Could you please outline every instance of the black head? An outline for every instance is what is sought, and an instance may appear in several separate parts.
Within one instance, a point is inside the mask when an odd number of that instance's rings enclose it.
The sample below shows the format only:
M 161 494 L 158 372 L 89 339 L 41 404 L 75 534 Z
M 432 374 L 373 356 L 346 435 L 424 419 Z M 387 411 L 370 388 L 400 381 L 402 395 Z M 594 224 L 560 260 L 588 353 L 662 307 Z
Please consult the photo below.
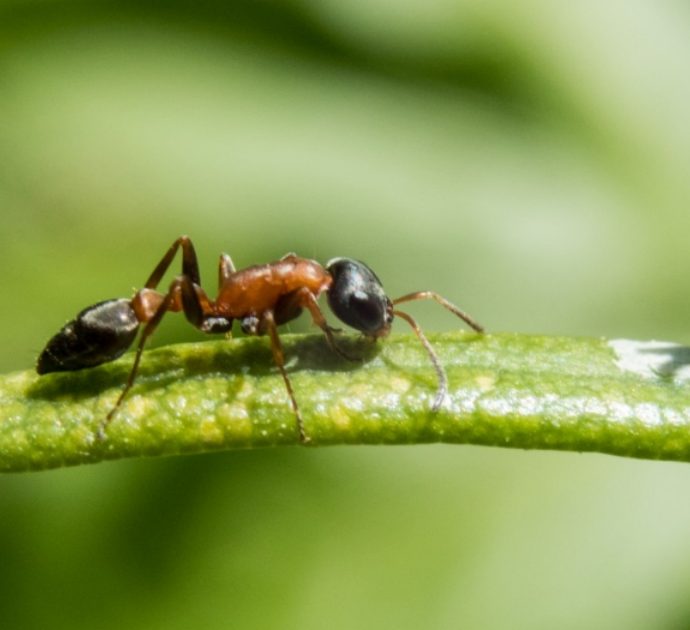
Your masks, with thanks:
M 337 258 L 328 262 L 326 268 L 334 280 L 327 293 L 329 306 L 335 315 L 346 324 L 371 337 L 381 337 L 388 334 L 393 318 L 393 307 L 391 301 L 386 295 L 381 282 L 374 272 L 362 262 L 346 258 Z
M 48 343 L 38 358 L 36 369 L 39 374 L 60 371 L 71 371 L 95 366 L 118 358 L 129 348 L 135 338 L 140 324 L 128 299 L 115 299 L 98 303 L 80 312 L 75 319 L 66 324 Z

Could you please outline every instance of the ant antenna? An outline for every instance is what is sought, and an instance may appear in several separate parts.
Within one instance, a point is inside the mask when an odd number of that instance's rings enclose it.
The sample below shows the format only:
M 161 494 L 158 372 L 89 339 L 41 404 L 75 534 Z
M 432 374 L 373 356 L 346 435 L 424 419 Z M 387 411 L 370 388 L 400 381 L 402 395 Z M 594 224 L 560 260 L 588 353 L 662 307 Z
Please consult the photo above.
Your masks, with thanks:
M 434 349 L 421 329 L 414 318 L 408 314 L 398 310 L 394 310 L 393 314 L 402 318 L 409 324 L 425 348 L 435 369 L 438 379 L 438 390 L 432 406 L 432 412 L 438 411 L 446 398 L 448 393 L 448 383 L 447 376 Z
M 393 310 L 393 314 L 398 316 L 405 320 L 411 327 L 424 346 L 436 371 L 439 383 L 437 393 L 432 406 L 432 411 L 438 411 L 448 394 L 448 381 L 447 376 L 435 351 L 425 335 L 413 317 L 406 313 L 398 310 Z M 469 315 L 437 293 L 430 291 L 418 291 L 400 297 L 392 301 L 392 305 L 423 299 L 432 299 L 461 319 L 476 332 L 483 333 L 485 329 Z

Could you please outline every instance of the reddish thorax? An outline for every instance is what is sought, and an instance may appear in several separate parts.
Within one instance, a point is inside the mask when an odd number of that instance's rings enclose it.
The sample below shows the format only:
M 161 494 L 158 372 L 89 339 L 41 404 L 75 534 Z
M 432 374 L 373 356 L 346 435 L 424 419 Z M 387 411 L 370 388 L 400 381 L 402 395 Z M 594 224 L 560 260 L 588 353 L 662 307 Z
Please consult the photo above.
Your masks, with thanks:
M 330 275 L 320 264 L 315 261 L 295 256 L 289 256 L 283 259 L 266 264 L 252 266 L 236 272 L 224 281 L 215 304 L 215 310 L 227 317 L 237 319 L 250 314 L 259 314 L 275 307 L 280 298 L 301 288 L 306 288 L 317 297 L 330 286 L 332 279 Z

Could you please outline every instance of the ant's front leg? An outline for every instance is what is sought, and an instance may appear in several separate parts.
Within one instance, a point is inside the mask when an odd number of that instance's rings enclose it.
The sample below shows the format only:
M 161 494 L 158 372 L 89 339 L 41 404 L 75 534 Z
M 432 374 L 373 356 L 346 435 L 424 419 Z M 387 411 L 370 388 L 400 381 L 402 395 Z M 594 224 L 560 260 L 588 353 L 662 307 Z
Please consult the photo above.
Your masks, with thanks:
M 355 362 L 362 360 L 348 354 L 338 346 L 333 333 L 340 331 L 328 324 L 318 303 L 316 296 L 306 287 L 302 287 L 283 297 L 279 302 L 275 310 L 275 318 L 277 323 L 281 324 L 291 320 L 298 316 L 303 308 L 309 310 L 314 324 L 318 326 L 323 332 L 331 349 L 346 360 Z

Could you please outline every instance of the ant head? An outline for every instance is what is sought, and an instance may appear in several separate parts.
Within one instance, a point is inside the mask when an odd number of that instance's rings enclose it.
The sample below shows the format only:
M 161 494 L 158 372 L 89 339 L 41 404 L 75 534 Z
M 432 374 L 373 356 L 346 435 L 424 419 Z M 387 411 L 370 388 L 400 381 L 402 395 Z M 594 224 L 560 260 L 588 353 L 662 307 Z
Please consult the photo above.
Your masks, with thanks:
M 58 371 L 70 371 L 94 366 L 116 359 L 126 351 L 135 339 L 140 323 L 128 299 L 115 299 L 102 302 L 89 307 L 79 313 L 76 318 L 65 325 L 48 343 L 38 358 L 36 370 L 40 374 Z
M 335 258 L 328 262 L 326 268 L 333 280 L 327 294 L 329 306 L 335 315 L 346 324 L 371 337 L 382 337 L 388 335 L 393 319 L 393 307 L 391 301 L 386 295 L 380 280 L 368 266 L 359 261 L 346 258 Z

